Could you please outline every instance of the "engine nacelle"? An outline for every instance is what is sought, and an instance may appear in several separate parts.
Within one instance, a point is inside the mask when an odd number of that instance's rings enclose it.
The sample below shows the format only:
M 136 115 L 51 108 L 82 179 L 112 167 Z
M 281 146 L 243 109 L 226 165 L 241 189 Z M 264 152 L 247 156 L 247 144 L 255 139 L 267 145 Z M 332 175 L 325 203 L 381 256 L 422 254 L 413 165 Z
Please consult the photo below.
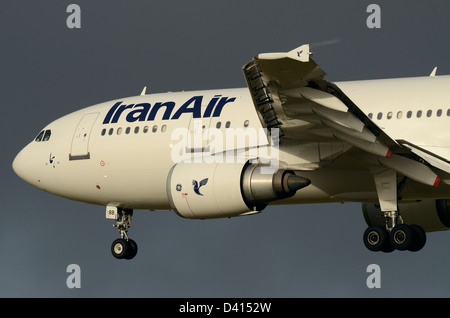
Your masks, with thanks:
M 415 224 L 419 225 L 427 232 L 447 230 L 450 229 L 450 199 L 441 199 L 437 200 L 424 200 L 419 202 L 403 203 L 399 203 L 399 211 L 403 219 L 406 224 Z M 364 219 L 369 226 L 374 225 L 378 225 L 385 226 L 383 213 L 381 211 L 378 205 L 366 203 L 362 204 Z
M 267 173 L 261 165 L 246 163 L 190 163 L 182 162 L 175 165 L 169 173 L 167 184 L 167 191 L 170 204 L 174 211 L 182 217 L 194 219 L 203 219 L 229 217 L 249 214 L 261 211 L 269 202 L 293 196 L 297 190 L 310 184 L 310 180 L 296 175 L 293 171 L 279 170 L 275 173 Z

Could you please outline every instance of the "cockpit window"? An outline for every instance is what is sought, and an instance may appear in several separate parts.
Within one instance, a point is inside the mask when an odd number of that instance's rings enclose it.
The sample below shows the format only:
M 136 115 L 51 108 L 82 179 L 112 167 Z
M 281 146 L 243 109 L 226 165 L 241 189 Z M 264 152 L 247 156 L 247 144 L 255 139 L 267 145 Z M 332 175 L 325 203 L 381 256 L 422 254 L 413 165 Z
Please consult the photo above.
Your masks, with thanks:
M 43 138 L 43 141 L 48 141 L 50 138 L 51 134 L 51 130 L 46 130 Z
M 51 135 L 51 130 L 42 130 L 35 139 L 36 142 L 40 142 L 42 141 L 44 142 L 49 140 Z
M 44 131 L 45 133 L 44 129 L 43 131 L 41 131 L 35 139 L 36 142 L 38 142 L 42 141 L 42 139 L 44 135 Z

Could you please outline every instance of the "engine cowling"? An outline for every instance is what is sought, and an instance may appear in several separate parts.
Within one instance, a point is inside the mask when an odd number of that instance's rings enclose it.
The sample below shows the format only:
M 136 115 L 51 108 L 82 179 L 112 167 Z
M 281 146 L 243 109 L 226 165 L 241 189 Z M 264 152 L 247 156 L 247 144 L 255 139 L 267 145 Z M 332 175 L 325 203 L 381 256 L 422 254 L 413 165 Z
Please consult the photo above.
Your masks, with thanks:
M 269 202 L 293 196 L 297 190 L 309 185 L 310 180 L 296 175 L 293 171 L 279 170 L 274 173 L 267 173 L 266 167 L 256 164 L 247 163 L 192 163 L 182 162 L 175 165 L 169 173 L 167 184 L 167 190 L 169 201 L 173 210 L 182 217 L 196 219 L 203 219 L 229 217 L 254 213 L 260 211 L 266 207 Z
M 405 203 L 399 203 L 399 210 L 403 219 L 406 224 L 416 224 L 421 226 L 426 232 L 441 231 L 450 229 L 450 199 L 440 199 L 436 200 L 425 200 L 417 202 Z M 363 214 L 366 222 L 369 226 L 374 225 L 378 225 L 385 226 L 383 213 L 380 211 L 379 205 L 366 203 L 362 203 Z

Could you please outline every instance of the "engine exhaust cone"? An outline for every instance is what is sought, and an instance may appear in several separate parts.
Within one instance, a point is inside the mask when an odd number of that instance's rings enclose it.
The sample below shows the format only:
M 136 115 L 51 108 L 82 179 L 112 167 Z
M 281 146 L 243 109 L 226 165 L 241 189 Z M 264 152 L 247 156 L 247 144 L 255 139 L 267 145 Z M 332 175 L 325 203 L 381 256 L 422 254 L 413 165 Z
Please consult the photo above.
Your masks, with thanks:
M 309 185 L 311 182 L 309 179 L 292 174 L 288 176 L 287 181 L 287 185 L 290 191 L 295 193 L 296 191 L 305 187 Z

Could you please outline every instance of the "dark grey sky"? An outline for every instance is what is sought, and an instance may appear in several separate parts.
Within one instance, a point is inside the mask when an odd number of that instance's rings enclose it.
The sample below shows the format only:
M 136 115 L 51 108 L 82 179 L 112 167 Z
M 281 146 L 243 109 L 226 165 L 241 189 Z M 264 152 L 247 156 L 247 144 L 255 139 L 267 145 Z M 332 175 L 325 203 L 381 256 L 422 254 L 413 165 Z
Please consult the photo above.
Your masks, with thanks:
M 427 244 L 420 253 L 397 252 L 386 254 L 368 252 L 362 242 L 362 234 L 366 227 L 359 204 L 308 205 L 269 207 L 262 214 L 232 219 L 197 221 L 183 219 L 171 212 L 135 211 L 131 235 L 139 244 L 139 253 L 133 261 L 118 261 L 111 256 L 110 244 L 119 234 L 104 217 L 104 208 L 61 199 L 34 188 L 17 177 L 11 169 L 12 159 L 47 123 L 65 114 L 103 101 L 139 94 L 144 86 L 151 92 L 239 87 L 246 85 L 240 68 L 257 53 L 289 50 L 305 43 L 311 43 L 315 61 L 325 70 L 332 81 L 427 75 L 438 65 L 438 74 L 450 74 L 450 19 L 450 2 L 441 0 L 421 1 L 158 1 L 44 1 L 2 0 L 0 4 L 0 70 L 2 154 L 0 158 L 2 178 L 0 232 L 0 297 L 7 297 L 288 297 L 450 297 L 450 231 L 429 234 Z M 366 288 L 367 266 L 374 263 L 381 267 L 381 289 L 374 290 Z M 73 2 L 81 6 L 81 29 L 68 29 L 66 7 Z M 368 29 L 366 8 L 372 2 L 381 6 L 381 29 Z M 81 289 L 66 288 L 67 266 L 74 263 L 81 267 Z

